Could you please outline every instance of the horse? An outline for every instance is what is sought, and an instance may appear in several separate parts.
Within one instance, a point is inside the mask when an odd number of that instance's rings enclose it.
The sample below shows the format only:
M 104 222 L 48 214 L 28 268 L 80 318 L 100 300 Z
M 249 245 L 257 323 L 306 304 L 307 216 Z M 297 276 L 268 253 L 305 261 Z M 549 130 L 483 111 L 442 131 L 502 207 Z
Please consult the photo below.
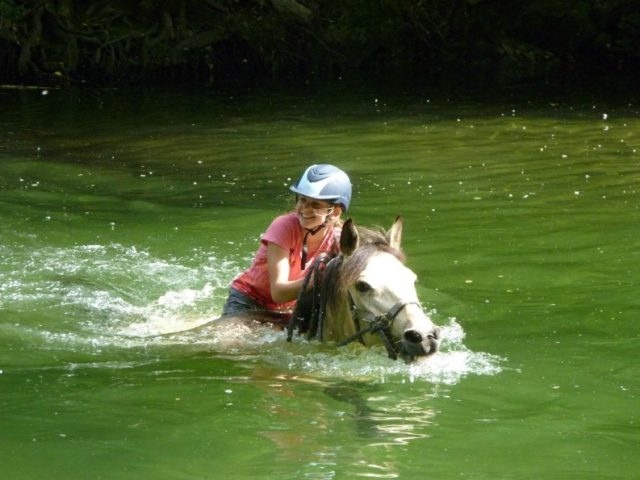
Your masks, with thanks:
M 330 341 L 342 346 L 357 341 L 366 346 L 384 344 L 390 359 L 402 358 L 407 364 L 420 357 L 425 357 L 437 353 L 440 337 L 440 330 L 423 311 L 415 288 L 416 274 L 405 265 L 405 257 L 400 247 L 403 225 L 402 218 L 398 216 L 389 230 L 356 227 L 351 218 L 345 221 L 340 238 L 340 254 L 333 258 L 319 257 L 308 272 L 295 309 L 287 328 L 287 337 L 290 342 L 295 328 L 309 340 Z

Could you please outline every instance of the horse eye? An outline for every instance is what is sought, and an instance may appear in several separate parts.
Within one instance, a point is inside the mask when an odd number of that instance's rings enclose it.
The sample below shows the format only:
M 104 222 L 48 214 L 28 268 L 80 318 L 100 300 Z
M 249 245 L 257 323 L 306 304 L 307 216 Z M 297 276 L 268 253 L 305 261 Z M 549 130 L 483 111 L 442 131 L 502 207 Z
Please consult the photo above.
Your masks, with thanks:
M 355 286 L 356 290 L 362 293 L 364 293 L 372 290 L 372 287 L 367 282 L 363 281 L 356 281 Z

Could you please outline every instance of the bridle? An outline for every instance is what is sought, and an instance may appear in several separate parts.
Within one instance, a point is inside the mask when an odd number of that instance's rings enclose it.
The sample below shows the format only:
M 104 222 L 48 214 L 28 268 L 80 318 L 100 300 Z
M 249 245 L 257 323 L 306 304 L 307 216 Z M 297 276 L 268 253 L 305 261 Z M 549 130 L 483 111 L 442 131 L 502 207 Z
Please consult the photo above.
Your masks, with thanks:
M 386 313 L 376 315 L 368 311 L 362 311 L 357 308 L 350 291 L 349 296 L 351 307 L 351 312 L 353 320 L 359 330 L 355 333 L 338 343 L 338 346 L 344 346 L 357 340 L 363 343 L 363 336 L 366 334 L 379 334 L 387 351 L 389 358 L 396 360 L 398 357 L 399 350 L 394 343 L 391 333 L 391 327 L 396 317 L 406 306 L 411 304 L 420 305 L 417 301 L 399 301 L 392 306 Z M 364 328 L 360 328 L 361 321 L 368 323 Z
M 309 317 L 305 312 L 299 313 L 297 309 L 292 316 L 287 327 L 287 341 L 291 341 L 294 329 L 298 327 L 299 333 L 307 333 L 307 339 L 316 338 L 322 341 L 325 299 L 322 298 L 321 291 L 322 279 L 327 269 L 338 269 L 343 261 L 341 256 L 332 258 L 328 255 L 320 255 L 307 273 L 303 282 L 302 291 L 306 292 L 310 279 L 314 279 L 312 290 L 312 307 Z M 391 332 L 391 327 L 398 314 L 407 306 L 412 304 L 421 305 L 416 301 L 398 301 L 385 313 L 377 315 L 371 312 L 357 308 L 350 291 L 349 294 L 350 310 L 353 321 L 358 331 L 341 341 L 337 346 L 344 346 L 357 340 L 364 344 L 363 336 L 367 334 L 379 334 L 386 349 L 389 359 L 397 360 L 400 349 L 394 344 Z M 361 323 L 368 324 L 361 329 Z M 297 303 L 300 303 L 301 293 Z

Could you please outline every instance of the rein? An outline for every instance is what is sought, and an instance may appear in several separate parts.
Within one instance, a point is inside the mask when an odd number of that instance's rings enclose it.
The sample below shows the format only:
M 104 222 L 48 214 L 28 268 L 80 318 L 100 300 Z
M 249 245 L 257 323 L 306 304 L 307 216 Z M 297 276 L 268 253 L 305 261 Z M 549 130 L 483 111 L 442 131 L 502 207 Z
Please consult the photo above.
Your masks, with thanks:
M 322 286 L 327 270 L 331 272 L 338 269 L 342 262 L 342 257 L 334 257 L 324 254 L 317 258 L 305 277 L 295 310 L 287 326 L 287 341 L 291 342 L 294 329 L 298 329 L 299 333 L 306 333 L 308 341 L 316 336 L 322 342 L 323 323 L 325 314 L 324 309 L 326 301 L 322 296 Z M 370 312 L 362 312 L 358 310 L 349 292 L 349 299 L 351 306 L 351 316 L 358 331 L 341 341 L 337 346 L 344 346 L 357 340 L 364 344 L 363 336 L 367 334 L 379 334 L 386 349 L 390 359 L 397 360 L 399 352 L 393 341 L 390 329 L 397 315 L 408 305 L 414 304 L 419 305 L 417 301 L 400 301 L 395 304 L 384 314 L 376 315 Z M 309 312 L 309 303 L 307 290 L 312 277 L 313 285 L 311 293 L 311 303 Z M 360 321 L 369 324 L 360 330 Z
M 312 339 L 319 330 L 321 338 L 322 332 L 322 323 L 324 316 L 324 302 L 321 285 L 324 277 L 325 270 L 330 263 L 335 258 L 327 254 L 321 254 L 316 259 L 314 263 L 306 274 L 301 288 L 301 292 L 296 303 L 296 308 L 287 326 L 287 341 L 292 341 L 293 331 L 296 327 L 300 333 L 307 333 L 307 339 Z M 306 297 L 308 286 L 313 276 L 313 284 L 311 296 L 311 312 L 307 311 L 309 307 Z

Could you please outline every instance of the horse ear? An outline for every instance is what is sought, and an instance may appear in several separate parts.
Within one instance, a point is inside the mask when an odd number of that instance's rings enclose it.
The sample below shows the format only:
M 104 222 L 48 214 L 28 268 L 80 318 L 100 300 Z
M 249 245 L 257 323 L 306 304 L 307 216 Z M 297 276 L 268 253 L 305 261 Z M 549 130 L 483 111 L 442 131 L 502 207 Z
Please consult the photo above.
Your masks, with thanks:
M 401 240 L 402 239 L 403 221 L 402 216 L 398 215 L 396 218 L 391 228 L 388 233 L 389 245 L 396 250 L 400 250 Z
M 356 229 L 351 218 L 349 218 L 344 223 L 340 237 L 340 248 L 342 253 L 347 256 L 351 255 L 355 251 L 358 246 L 359 242 L 359 237 Z

